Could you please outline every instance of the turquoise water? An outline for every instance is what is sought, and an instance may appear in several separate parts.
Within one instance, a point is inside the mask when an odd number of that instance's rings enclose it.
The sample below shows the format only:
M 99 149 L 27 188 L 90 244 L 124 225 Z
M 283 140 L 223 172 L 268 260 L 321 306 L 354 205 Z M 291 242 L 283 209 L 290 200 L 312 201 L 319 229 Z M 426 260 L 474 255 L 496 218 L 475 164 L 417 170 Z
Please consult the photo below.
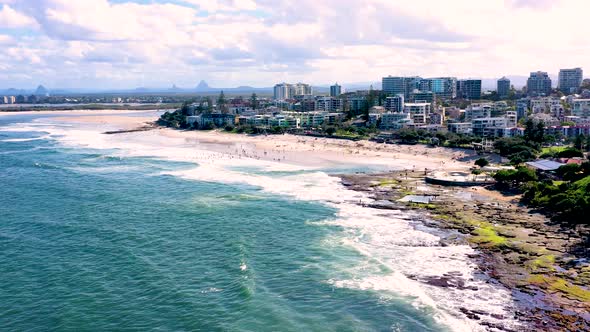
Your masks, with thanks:
M 337 237 L 345 230 L 320 221 L 334 219 L 336 210 L 321 204 L 269 194 L 254 186 L 193 181 L 162 174 L 167 171 L 195 168 L 196 164 L 147 158 L 116 156 L 115 151 L 65 147 L 40 132 L 18 132 L 0 128 L 0 325 L 4 331 L 91 330 L 235 331 L 441 331 L 428 309 L 418 310 L 403 298 L 385 297 L 375 291 L 333 287 L 329 280 L 354 277 L 338 267 L 353 265 L 364 259 L 359 253 L 345 246 L 325 246 L 326 239 Z M 29 116 L 0 117 L 0 126 L 30 120 Z

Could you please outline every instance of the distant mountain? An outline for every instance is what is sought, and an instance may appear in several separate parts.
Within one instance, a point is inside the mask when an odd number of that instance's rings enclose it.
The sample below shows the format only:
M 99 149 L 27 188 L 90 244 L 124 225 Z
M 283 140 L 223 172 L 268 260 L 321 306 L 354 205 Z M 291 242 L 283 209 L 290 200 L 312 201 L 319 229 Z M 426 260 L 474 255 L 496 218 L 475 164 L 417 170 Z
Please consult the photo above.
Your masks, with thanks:
M 8 89 L 0 90 L 0 95 L 26 95 L 31 93 L 33 91 L 29 90 L 21 89 L 10 88 Z
M 49 94 L 49 92 L 43 85 L 39 85 L 35 91 L 34 94 L 38 96 L 45 96 Z
M 198 91 L 208 91 L 210 88 L 208 84 L 203 80 L 201 80 L 197 86 L 196 89 Z

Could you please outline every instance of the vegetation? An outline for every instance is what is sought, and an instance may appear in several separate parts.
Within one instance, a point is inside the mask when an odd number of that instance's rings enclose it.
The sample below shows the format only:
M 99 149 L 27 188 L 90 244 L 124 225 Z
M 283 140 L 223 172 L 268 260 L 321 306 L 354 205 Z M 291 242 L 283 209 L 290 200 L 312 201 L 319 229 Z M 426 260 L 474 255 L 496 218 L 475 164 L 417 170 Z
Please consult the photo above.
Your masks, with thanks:
M 480 158 L 475 161 L 475 165 L 480 167 L 481 168 L 485 167 L 485 166 L 489 165 L 489 161 L 485 158 Z

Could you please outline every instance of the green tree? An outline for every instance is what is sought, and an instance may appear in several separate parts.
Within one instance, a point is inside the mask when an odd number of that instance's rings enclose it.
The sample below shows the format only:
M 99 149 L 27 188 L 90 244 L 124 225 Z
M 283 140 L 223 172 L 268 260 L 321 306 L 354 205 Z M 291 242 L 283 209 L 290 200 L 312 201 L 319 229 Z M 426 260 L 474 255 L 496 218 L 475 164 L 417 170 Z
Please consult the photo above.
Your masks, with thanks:
M 489 161 L 485 158 L 480 158 L 475 161 L 475 165 L 480 166 L 478 167 L 482 168 L 486 166 L 489 165 Z
M 582 166 L 577 164 L 567 164 L 558 168 L 555 173 L 565 181 L 574 181 L 578 180 L 583 177 L 582 168 Z
M 258 106 L 258 102 L 256 93 L 252 93 L 251 97 L 250 98 L 251 107 L 255 110 L 256 110 Z
M 583 152 L 576 148 L 567 148 L 563 150 L 558 152 L 556 156 L 559 158 L 569 158 L 582 157 L 584 156 Z
M 219 96 L 217 100 L 217 105 L 219 109 L 222 113 L 226 113 L 227 111 L 227 102 L 223 91 L 221 91 Z
M 584 135 L 577 135 L 574 140 L 574 147 L 579 150 L 581 150 L 583 149 L 584 141 Z

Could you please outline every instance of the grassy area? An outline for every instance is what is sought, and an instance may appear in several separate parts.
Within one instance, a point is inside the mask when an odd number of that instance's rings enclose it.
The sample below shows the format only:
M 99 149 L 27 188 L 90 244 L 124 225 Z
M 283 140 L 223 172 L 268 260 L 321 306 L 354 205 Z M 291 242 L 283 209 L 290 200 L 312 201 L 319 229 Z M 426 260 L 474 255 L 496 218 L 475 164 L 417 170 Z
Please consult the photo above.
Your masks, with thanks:
M 401 182 L 395 179 L 384 179 L 379 181 L 378 186 L 385 186 L 396 185 L 400 183 Z
M 543 147 L 541 153 L 542 154 L 548 153 L 555 154 L 560 152 L 569 148 L 569 146 L 553 146 L 551 147 Z

